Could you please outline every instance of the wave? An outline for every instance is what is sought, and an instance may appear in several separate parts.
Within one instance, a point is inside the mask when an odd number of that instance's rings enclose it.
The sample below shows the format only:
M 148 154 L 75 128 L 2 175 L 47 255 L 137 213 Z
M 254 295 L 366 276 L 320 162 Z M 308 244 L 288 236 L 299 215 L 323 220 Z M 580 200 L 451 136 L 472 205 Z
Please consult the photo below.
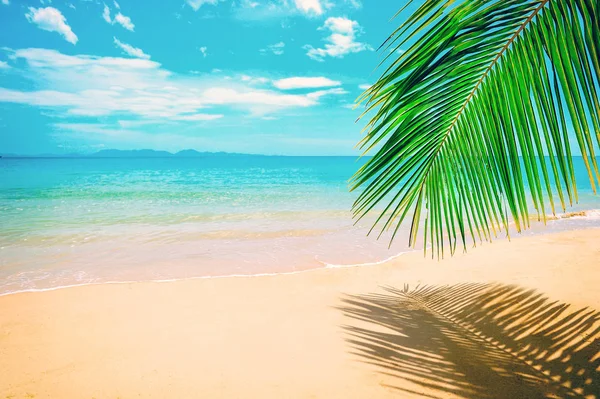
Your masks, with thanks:
M 82 283 L 70 284 L 44 288 L 31 288 L 19 290 L 0 293 L 0 297 L 10 295 L 26 293 L 32 293 L 54 291 L 69 288 L 106 285 L 118 285 L 144 283 L 166 283 L 182 281 L 215 279 L 236 278 L 245 278 L 268 277 L 302 274 L 327 269 L 327 268 L 320 267 L 303 270 L 298 270 L 283 272 L 260 273 L 250 274 L 234 274 L 210 276 L 199 276 L 164 279 L 146 279 L 134 280 L 112 281 L 95 281 Z M 394 259 L 402 254 L 398 254 L 388 259 L 389 260 Z M 386 260 L 372 264 L 374 265 L 386 262 Z M 360 265 L 339 266 L 344 267 L 360 266 Z
M 405 251 L 389 257 L 385 259 L 379 261 L 363 263 L 349 264 L 334 264 L 319 260 L 316 256 L 315 258 L 318 262 L 325 266 L 326 269 L 337 268 L 363 267 L 368 266 L 374 266 L 383 264 L 393 260 L 405 254 L 418 251 L 419 250 L 412 250 L 408 251 Z
M 93 281 L 89 282 L 63 285 L 45 288 L 31 288 L 0 293 L 0 297 L 14 294 L 29 293 L 53 291 L 61 289 L 87 286 L 106 285 L 145 283 L 165 283 L 181 281 L 210 279 L 239 278 L 270 277 L 288 275 L 293 275 L 317 271 L 317 270 L 369 266 L 374 266 L 386 263 L 395 259 L 403 255 L 414 251 L 407 251 L 396 254 L 380 261 L 354 264 L 334 264 L 322 261 L 315 257 L 316 261 L 324 266 L 323 267 L 283 272 L 262 273 L 248 274 L 234 274 L 210 276 L 199 276 L 178 278 L 162 279 L 146 279 L 136 280 L 114 281 Z
M 592 209 L 588 210 L 569 212 L 565 213 L 547 217 L 547 220 L 554 220 L 575 219 L 598 220 L 600 220 L 600 209 Z
M 242 274 L 207 276 L 201 276 L 165 279 L 149 279 L 135 280 L 113 281 L 98 281 L 73 284 L 69 284 L 44 288 L 32 288 L 1 293 L 0 292 L 0 297 L 10 295 L 26 293 L 32 293 L 54 291 L 62 289 L 89 286 L 112 285 L 134 284 L 141 283 L 165 283 L 181 281 L 232 278 L 243 278 L 264 277 L 284 275 L 293 275 L 323 269 L 321 268 L 297 271 L 274 273 Z

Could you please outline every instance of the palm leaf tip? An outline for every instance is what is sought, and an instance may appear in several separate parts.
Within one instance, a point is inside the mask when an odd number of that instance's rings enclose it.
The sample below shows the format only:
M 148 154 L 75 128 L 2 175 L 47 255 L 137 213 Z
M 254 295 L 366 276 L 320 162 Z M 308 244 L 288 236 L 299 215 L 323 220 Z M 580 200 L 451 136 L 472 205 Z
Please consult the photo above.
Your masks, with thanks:
M 449 0 L 432 0 L 426 2 L 391 35 L 387 42 L 413 44 L 385 70 L 380 78 L 361 98 L 372 116 L 360 147 L 375 154 L 353 177 L 351 184 L 363 189 L 354 204 L 354 215 L 359 218 L 376 209 L 381 213 L 376 222 L 381 231 L 392 230 L 392 240 L 404 220 L 410 220 L 409 244 L 415 246 L 419 228 L 425 231 L 424 246 L 441 256 L 445 244 L 453 251 L 459 241 L 466 250 L 468 242 L 490 240 L 513 225 L 518 232 L 529 227 L 532 214 L 545 222 L 548 205 L 553 214 L 557 203 L 563 211 L 577 199 L 573 157 L 580 152 L 594 190 L 600 179 L 595 151 L 600 140 L 600 102 L 598 98 L 600 75 L 600 22 L 598 2 L 588 0 L 488 0 L 453 2 Z

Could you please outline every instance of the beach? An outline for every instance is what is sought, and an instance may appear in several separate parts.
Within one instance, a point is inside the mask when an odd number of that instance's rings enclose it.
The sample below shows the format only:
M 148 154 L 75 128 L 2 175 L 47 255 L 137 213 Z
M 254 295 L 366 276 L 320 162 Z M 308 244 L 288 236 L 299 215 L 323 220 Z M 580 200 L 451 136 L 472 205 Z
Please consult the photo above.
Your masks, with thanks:
M 600 0 L 435 1 L 379 2 L 356 0 L 202 0 L 130 2 L 0 0 L 0 100 L 0 399 L 258 398 L 263 399 L 600 399 Z
M 424 258 L 422 252 L 407 253 L 385 263 L 358 267 L 328 268 L 270 276 L 189 279 L 178 281 L 86 285 L 40 292 L 18 293 L 0 297 L 0 398 L 395 398 L 474 398 L 591 397 L 598 395 L 600 358 L 599 348 L 600 229 L 584 229 L 496 241 L 440 261 Z

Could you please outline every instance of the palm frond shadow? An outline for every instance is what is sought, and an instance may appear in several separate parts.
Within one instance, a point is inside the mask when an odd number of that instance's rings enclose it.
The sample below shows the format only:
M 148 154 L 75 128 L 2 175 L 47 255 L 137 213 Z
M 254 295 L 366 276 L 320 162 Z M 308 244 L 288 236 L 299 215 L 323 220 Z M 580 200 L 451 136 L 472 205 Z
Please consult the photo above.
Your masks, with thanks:
M 407 285 L 402 289 L 386 288 L 386 294 L 377 294 L 345 297 L 341 309 L 352 321 L 344 329 L 353 354 L 358 355 L 361 360 L 376 366 L 393 381 L 397 378 L 403 380 L 402 384 L 389 383 L 389 387 L 424 397 L 445 398 L 449 396 L 467 398 L 600 398 L 600 312 L 587 308 L 571 310 L 570 305 L 551 300 L 538 292 L 515 286 L 467 283 L 453 286 L 423 286 L 410 290 Z

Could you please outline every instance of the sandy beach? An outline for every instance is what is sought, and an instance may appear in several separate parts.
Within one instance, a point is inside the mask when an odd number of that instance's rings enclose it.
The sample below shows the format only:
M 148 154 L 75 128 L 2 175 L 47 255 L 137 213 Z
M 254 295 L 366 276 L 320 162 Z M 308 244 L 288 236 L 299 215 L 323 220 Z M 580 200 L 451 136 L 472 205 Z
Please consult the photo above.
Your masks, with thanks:
M 423 257 L 422 252 L 406 254 L 384 264 L 366 267 L 327 269 L 287 275 L 240 278 L 200 279 L 161 283 L 105 284 L 0 296 L 0 398 L 422 398 L 493 398 L 600 397 L 600 313 L 600 228 L 496 241 L 440 262 Z

